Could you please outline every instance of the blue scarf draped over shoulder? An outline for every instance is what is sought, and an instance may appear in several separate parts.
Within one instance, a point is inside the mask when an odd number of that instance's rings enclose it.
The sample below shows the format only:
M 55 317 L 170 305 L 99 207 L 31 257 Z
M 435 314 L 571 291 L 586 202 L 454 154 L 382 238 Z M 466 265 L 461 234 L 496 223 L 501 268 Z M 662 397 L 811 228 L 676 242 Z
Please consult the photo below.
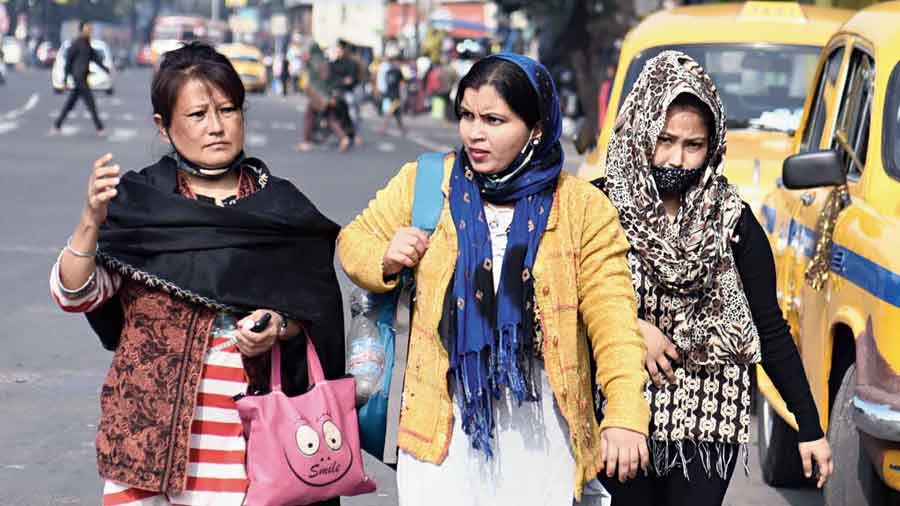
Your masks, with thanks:
M 538 400 L 540 396 L 539 380 L 534 377 L 535 340 L 534 293 L 532 271 L 540 242 L 546 227 L 564 158 L 560 143 L 561 119 L 557 93 L 549 73 L 543 65 L 527 57 L 510 53 L 501 53 L 487 57 L 508 60 L 525 72 L 538 98 L 541 118 L 542 136 L 538 145 L 530 144 L 499 177 L 486 176 L 472 170 L 464 148 L 459 149 L 451 175 L 449 196 L 450 208 L 457 233 L 459 254 L 447 298 L 445 343 L 449 355 L 454 397 L 461 410 L 463 431 L 468 435 L 473 448 L 483 451 L 489 459 L 492 455 L 491 442 L 494 428 L 493 401 L 500 398 L 504 388 L 509 388 L 518 403 Z M 492 246 L 484 212 L 484 201 L 494 204 L 514 205 L 514 217 L 510 226 L 498 291 L 494 292 Z

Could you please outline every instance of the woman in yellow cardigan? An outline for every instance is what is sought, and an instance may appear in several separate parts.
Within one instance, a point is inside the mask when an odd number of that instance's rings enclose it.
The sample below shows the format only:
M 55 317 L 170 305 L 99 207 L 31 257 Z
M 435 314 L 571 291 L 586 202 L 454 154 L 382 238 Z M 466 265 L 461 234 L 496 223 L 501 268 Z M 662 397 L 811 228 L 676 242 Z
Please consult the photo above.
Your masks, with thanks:
M 442 188 L 445 201 L 439 222 L 432 236 L 410 227 L 416 164 L 407 164 L 340 235 L 338 253 L 344 269 L 355 283 L 375 293 L 393 289 L 403 268 L 414 269 L 417 285 L 399 432 L 398 493 L 401 505 L 570 505 L 573 492 L 580 499 L 583 485 L 603 469 L 624 481 L 648 465 L 646 434 L 650 415 L 641 391 L 647 379 L 643 364 L 647 349 L 637 327 L 635 296 L 625 255 L 629 247 L 610 201 L 589 184 L 561 171 L 560 112 L 554 84 L 544 67 L 523 55 L 499 54 L 480 60 L 460 82 L 456 105 L 463 148 L 446 158 Z M 599 427 L 592 411 L 590 353 L 597 363 L 596 381 L 607 397 L 606 417 Z

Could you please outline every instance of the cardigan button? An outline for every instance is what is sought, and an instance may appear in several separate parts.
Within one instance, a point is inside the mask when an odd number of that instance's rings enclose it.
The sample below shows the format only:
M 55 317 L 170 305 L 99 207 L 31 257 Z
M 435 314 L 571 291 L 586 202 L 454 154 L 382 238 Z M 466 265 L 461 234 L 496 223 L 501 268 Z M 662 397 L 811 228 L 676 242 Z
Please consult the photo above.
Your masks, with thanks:
M 544 286 L 542 292 L 544 296 L 549 295 L 550 291 L 550 287 L 548 286 Z

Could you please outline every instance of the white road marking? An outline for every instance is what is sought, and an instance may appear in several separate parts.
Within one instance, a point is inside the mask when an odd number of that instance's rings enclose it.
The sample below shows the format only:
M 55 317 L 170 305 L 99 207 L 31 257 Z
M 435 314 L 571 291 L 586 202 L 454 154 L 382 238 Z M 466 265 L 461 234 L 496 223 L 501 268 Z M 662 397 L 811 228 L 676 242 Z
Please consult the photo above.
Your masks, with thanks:
M 379 151 L 386 152 L 391 152 L 396 151 L 396 147 L 392 142 L 379 141 L 376 146 Z
M 119 128 L 115 128 L 111 134 L 108 139 L 111 142 L 126 142 L 136 137 L 138 133 L 137 129 Z
M 293 131 L 297 129 L 297 122 L 271 122 L 271 130 L 278 130 Z
M 62 136 L 67 137 L 76 135 L 82 128 L 78 126 L 67 125 L 63 125 L 61 132 Z
M 431 151 L 444 153 L 453 151 L 452 147 L 447 145 L 438 143 L 416 134 L 408 134 L 404 137 L 400 132 L 393 130 L 388 130 L 387 134 L 393 137 L 407 140 L 427 149 Z
M 108 112 L 99 112 L 98 114 L 101 120 L 105 121 L 109 120 L 110 116 Z M 80 118 L 90 120 L 92 115 L 87 111 L 81 111 Z M 73 115 L 69 117 L 77 117 Z
M 124 121 L 133 121 L 135 120 L 135 116 L 133 114 L 129 113 L 122 113 L 119 118 Z
M 18 127 L 18 123 L 14 121 L 0 121 L 0 135 L 4 134 L 16 129 Z
M 252 134 L 248 134 L 245 141 L 248 146 L 255 147 L 262 147 L 267 145 L 267 136 L 259 134 L 254 134 L 250 133 Z
M 35 254 L 58 254 L 62 248 L 61 247 L 45 246 L 14 245 L 13 245 L 0 245 L 0 253 L 12 253 Z
M 1 117 L 9 120 L 14 119 L 20 116 L 34 108 L 37 104 L 39 100 L 39 93 L 33 93 L 26 102 L 23 106 L 8 112 L 2 115 Z

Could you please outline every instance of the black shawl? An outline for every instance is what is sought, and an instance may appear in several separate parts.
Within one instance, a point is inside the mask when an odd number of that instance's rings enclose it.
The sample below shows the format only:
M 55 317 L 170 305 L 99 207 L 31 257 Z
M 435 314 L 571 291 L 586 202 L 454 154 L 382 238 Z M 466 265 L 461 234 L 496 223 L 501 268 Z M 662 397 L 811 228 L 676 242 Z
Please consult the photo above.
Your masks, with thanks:
M 273 309 L 306 323 L 328 377 L 339 377 L 344 371 L 343 307 L 333 259 L 339 226 L 327 218 L 289 181 L 272 176 L 261 161 L 249 157 L 243 165 L 257 176 L 259 190 L 225 207 L 187 198 L 178 193 L 175 161 L 164 156 L 159 162 L 140 171 L 125 173 L 118 187 L 118 195 L 110 205 L 107 220 L 100 232 L 97 261 L 123 276 L 195 304 L 240 315 L 261 308 Z M 107 349 L 116 349 L 122 329 L 123 313 L 120 300 L 114 299 L 86 316 Z M 307 383 L 304 339 L 294 339 L 283 344 L 284 384 L 287 391 L 304 391 Z

